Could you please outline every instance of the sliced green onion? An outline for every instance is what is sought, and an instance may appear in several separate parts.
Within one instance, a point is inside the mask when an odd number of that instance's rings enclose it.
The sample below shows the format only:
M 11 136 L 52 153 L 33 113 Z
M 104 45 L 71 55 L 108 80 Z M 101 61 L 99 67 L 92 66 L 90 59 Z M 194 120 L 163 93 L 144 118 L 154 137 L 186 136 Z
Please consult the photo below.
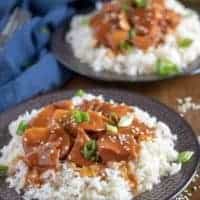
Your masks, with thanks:
M 8 170 L 8 166 L 4 165 L 0 165 L 0 176 L 5 176 L 7 174 Z
M 118 124 L 119 127 L 127 127 L 131 125 L 134 117 L 132 114 L 128 114 L 130 115 L 126 115 L 120 118 L 120 120 Z
M 74 111 L 73 113 L 73 117 L 76 123 L 81 123 L 82 122 L 82 118 L 81 113 L 80 111 Z
M 90 119 L 90 117 L 88 112 L 82 112 L 82 122 L 86 121 L 87 123 Z
M 160 76 L 165 76 L 163 77 L 173 75 L 180 73 L 180 71 L 177 65 L 168 59 L 166 58 L 162 58 L 161 60 L 161 58 L 157 60 L 155 65 L 156 69 L 156 73 Z
M 77 110 L 75 110 L 72 115 L 76 123 L 80 123 L 89 121 L 90 119 L 89 113 L 88 112 L 84 112 Z
M 142 7 L 147 7 L 148 3 L 148 0 L 133 0 L 137 7 L 144 8 Z
M 180 48 L 185 48 L 183 49 L 190 47 L 193 42 L 193 40 L 189 38 L 182 38 L 178 40 L 177 43 Z
M 109 115 L 108 119 L 109 123 L 109 124 L 113 125 L 117 125 L 119 118 L 115 112 L 111 112 Z
M 121 51 L 130 52 L 133 50 L 133 45 L 132 45 L 126 41 L 125 41 L 121 43 L 120 46 Z
M 134 29 L 130 29 L 132 30 L 129 30 L 128 35 L 129 40 L 133 40 L 132 39 L 136 34 L 135 30 Z
M 90 22 L 89 18 L 83 18 L 81 21 L 81 25 L 84 26 L 88 26 L 89 24 L 89 20 Z
M 129 11 L 130 5 L 126 2 L 125 1 L 122 5 L 122 10 L 125 12 Z
M 81 97 L 85 95 L 86 94 L 84 90 L 81 89 L 79 90 L 75 93 L 75 96 L 77 96 Z
M 22 120 L 19 124 L 17 129 L 16 134 L 20 136 L 23 135 L 24 131 L 28 128 L 28 123 L 24 120 Z
M 180 153 L 179 152 L 178 158 L 178 162 L 181 163 L 187 163 L 189 160 L 190 162 L 190 160 L 192 157 L 194 153 L 195 152 L 189 151 L 185 151 Z
M 106 124 L 106 130 L 110 133 L 114 133 L 115 135 L 118 131 L 118 128 L 115 126 L 108 124 Z
M 82 153 L 85 159 L 93 161 L 96 161 L 97 159 L 97 145 L 96 140 L 89 140 L 91 141 L 87 141 L 84 145 L 82 151 Z

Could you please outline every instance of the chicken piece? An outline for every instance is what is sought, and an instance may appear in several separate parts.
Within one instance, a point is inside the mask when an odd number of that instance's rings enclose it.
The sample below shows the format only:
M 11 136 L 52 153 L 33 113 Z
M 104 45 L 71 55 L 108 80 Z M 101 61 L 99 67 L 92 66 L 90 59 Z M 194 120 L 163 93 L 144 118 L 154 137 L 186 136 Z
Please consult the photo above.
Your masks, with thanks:
M 121 44 L 123 44 L 128 38 L 128 31 L 118 30 L 114 30 L 112 31 L 108 34 L 107 35 L 107 44 L 106 46 L 110 47 L 114 52 L 118 52 L 119 49 Z
M 101 159 L 104 163 L 111 161 L 126 161 L 132 159 L 136 159 L 137 157 L 137 145 L 133 135 L 125 134 L 121 134 L 119 135 L 113 136 L 105 135 L 100 138 L 97 142 L 98 148 L 98 152 Z
M 79 170 L 81 176 L 84 177 L 95 177 L 101 175 L 104 169 L 103 165 L 97 164 L 93 164 L 95 165 L 86 166 L 86 167 L 84 166 L 80 168 L 80 172 Z
M 96 112 L 90 111 L 89 114 L 89 121 L 86 121 L 79 124 L 79 127 L 85 130 L 86 131 L 92 131 L 97 132 L 102 131 L 106 129 L 106 118 L 102 115 L 100 115 L 100 114 Z
M 105 103 L 99 100 L 95 99 L 90 101 L 85 100 L 79 107 L 79 109 L 86 112 L 90 111 L 101 112 L 101 108 L 103 105 Z
M 50 134 L 49 130 L 47 128 L 37 127 L 32 127 L 34 128 L 30 128 L 26 130 L 23 136 L 23 145 L 25 152 L 27 152 L 31 151 L 34 146 L 38 146 L 41 143 L 45 143 L 47 141 Z
M 134 131 L 135 138 L 137 141 L 137 142 L 141 143 L 139 142 L 144 141 L 152 137 L 153 137 L 154 133 L 154 129 L 152 128 L 150 128 L 143 123 L 139 122 L 138 120 L 134 120 L 132 124 L 132 128 L 136 131 Z
M 166 10 L 165 15 L 168 26 L 172 29 L 176 28 L 176 27 L 180 22 L 181 16 L 173 11 L 171 10 Z
M 42 109 L 42 111 L 34 118 L 30 121 L 29 126 L 32 127 L 43 127 L 47 126 L 52 117 L 54 113 L 57 109 L 68 110 L 74 109 L 73 108 L 73 104 L 72 102 L 68 100 L 63 100 L 65 101 L 60 101 L 53 104 L 49 105 Z
M 53 115 L 51 121 L 50 121 L 48 126 L 50 130 L 55 130 L 57 128 L 63 128 L 65 132 L 73 136 L 74 137 L 76 137 L 77 133 L 77 129 L 78 127 L 73 123 L 72 122 L 71 115 L 72 117 L 72 112 L 70 111 L 61 109 L 57 109 Z
M 71 135 L 71 130 L 69 131 L 66 130 L 70 123 L 71 117 L 71 112 L 67 110 L 59 109 L 57 109 L 52 117 L 52 119 L 49 123 L 48 127 L 51 133 L 50 138 L 49 136 L 48 142 L 54 142 L 56 143 L 56 147 L 60 149 L 61 151 L 60 155 L 60 159 L 62 159 L 66 156 L 69 151 L 71 146 L 71 142 L 72 138 L 70 137 Z
M 52 124 L 53 122 L 58 123 L 61 125 L 62 124 L 65 122 L 70 120 L 71 116 L 71 112 L 67 110 L 63 109 L 56 109 L 52 116 L 49 124 Z
M 120 104 L 116 105 L 115 103 L 115 105 L 108 103 L 104 103 L 102 107 L 101 106 L 101 111 L 104 115 L 108 116 L 112 113 L 115 113 L 116 116 L 120 118 L 128 113 L 133 112 L 133 108 L 130 107 L 126 105 L 118 105 Z
M 72 102 L 73 101 L 67 100 L 62 100 L 64 101 L 59 101 L 53 104 L 54 105 L 56 109 L 71 110 L 75 107 L 74 106 Z
M 42 182 L 40 178 L 40 174 L 39 171 L 35 168 L 30 170 L 29 171 L 26 177 L 26 184 L 29 185 L 35 186 L 39 186 L 43 183 Z
M 152 137 L 154 132 L 154 129 L 152 128 L 150 128 L 143 123 L 135 119 L 129 127 L 120 127 L 118 128 L 118 132 L 121 134 L 132 134 L 138 143 L 142 141 L 144 141 Z
M 90 139 L 86 133 L 81 129 L 79 129 L 78 132 L 77 136 L 75 140 L 75 142 L 69 155 L 68 156 L 68 160 L 69 160 L 75 163 L 76 165 L 81 166 L 88 166 L 92 164 L 94 164 L 95 163 L 84 158 L 82 151 L 85 143 L 90 140 Z
M 133 9 L 129 14 L 129 18 L 132 23 L 133 27 L 134 25 L 134 30 L 136 31 L 137 35 L 144 35 L 148 34 L 149 29 L 154 23 L 155 25 L 155 18 L 154 14 L 151 10 L 147 10 L 144 8 L 136 8 L 138 9 Z
M 102 44 L 106 44 L 107 42 L 107 35 L 109 35 L 110 31 L 110 26 L 108 22 L 106 21 L 104 21 L 104 15 L 101 13 L 100 13 L 96 15 L 91 19 L 90 23 L 93 29 L 94 35 L 98 43 Z
M 91 111 L 100 112 L 107 117 L 110 116 L 111 113 L 115 113 L 119 118 L 125 115 L 130 112 L 133 112 L 133 108 L 130 107 L 126 105 L 114 105 L 110 103 L 102 102 L 98 100 L 94 100 L 90 101 L 84 101 L 82 105 L 81 103 L 80 110 L 87 111 Z
M 117 13 L 121 11 L 121 8 L 119 3 L 117 2 L 112 2 L 110 3 L 105 3 L 102 9 L 103 12 L 108 13 L 112 13 L 110 12 L 114 13 Z
M 102 44 L 110 49 L 115 54 L 123 52 L 120 48 L 124 42 L 133 43 L 136 47 L 140 49 L 145 50 L 152 46 L 155 47 L 160 43 L 163 43 L 167 33 L 174 30 L 180 22 L 180 15 L 172 10 L 167 9 L 166 5 L 164 0 L 152 0 L 150 4 L 146 7 L 138 7 L 131 1 L 124 0 L 120 0 L 113 3 L 106 3 L 101 10 L 97 12 L 95 16 L 91 18 L 91 26 L 94 32 L 95 39 L 97 42 L 97 47 Z M 132 29 L 137 34 L 130 37 Z
M 133 43 L 137 48 L 141 49 L 146 50 L 153 45 L 154 47 L 161 39 L 161 37 L 153 37 L 150 33 L 149 35 L 143 36 L 139 36 L 139 35 L 134 37 L 133 42 Z M 157 32 L 158 34 L 160 33 L 158 32 Z
M 126 12 L 121 12 L 119 16 L 119 25 L 121 29 L 125 31 L 129 31 L 130 29 L 130 25 L 127 17 L 125 13 Z
M 55 107 L 52 105 L 48 105 L 50 106 L 45 106 L 47 107 L 43 108 L 41 112 L 29 122 L 29 127 L 46 127 L 48 124 L 55 110 Z
M 50 136 L 49 137 L 48 142 L 50 143 L 54 143 L 57 149 L 60 149 L 60 159 L 64 159 L 67 155 L 70 149 L 71 145 L 70 137 L 69 134 L 66 133 L 63 128 L 58 128 L 56 129 L 55 129 L 53 133 L 52 132 Z
M 47 143 L 43 145 L 41 145 L 33 149 L 34 150 L 30 152 L 25 155 L 25 161 L 30 168 L 34 168 L 35 167 L 41 169 L 57 169 L 59 164 L 60 150 L 56 148 L 55 144 Z
M 151 8 L 155 9 L 156 10 L 160 10 L 158 11 L 163 10 L 165 9 L 165 4 L 164 0 L 152 0 L 151 3 Z
M 125 20 L 125 18 L 120 20 L 120 26 L 123 27 L 123 30 L 119 29 L 118 15 L 121 9 L 119 4 L 115 3 L 107 3 L 100 12 L 91 18 L 90 24 L 93 29 L 94 35 L 98 43 L 105 45 L 106 47 L 110 47 L 113 51 L 117 52 L 118 51 L 121 44 L 122 43 L 128 38 L 128 29 L 129 31 L 128 21 Z

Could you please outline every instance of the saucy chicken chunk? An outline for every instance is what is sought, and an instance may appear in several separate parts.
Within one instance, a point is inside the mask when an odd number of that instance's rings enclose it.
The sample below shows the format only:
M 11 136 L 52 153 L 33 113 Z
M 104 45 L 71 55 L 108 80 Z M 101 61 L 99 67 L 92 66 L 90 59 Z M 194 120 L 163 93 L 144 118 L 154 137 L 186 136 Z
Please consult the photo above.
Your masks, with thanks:
M 91 169 L 96 168 L 101 169 L 111 162 L 127 162 L 137 160 L 140 149 L 140 142 L 149 138 L 149 137 L 153 137 L 153 130 L 143 124 L 135 119 L 133 119 L 127 124 L 119 123 L 125 118 L 135 111 L 133 108 L 124 104 L 109 103 L 95 99 L 90 101 L 84 101 L 79 105 L 75 106 L 71 101 L 64 101 L 52 104 L 45 107 L 39 112 L 37 116 L 29 122 L 28 126 L 23 135 L 23 146 L 25 154 L 23 160 L 27 163 L 30 172 L 27 177 L 28 184 L 38 184 L 43 181 L 40 178 L 40 174 L 46 170 L 58 170 L 60 165 L 64 163 L 72 163 L 79 168 L 81 173 L 84 174 L 87 172 L 91 175 L 92 174 Z
M 167 34 L 175 29 L 180 22 L 180 15 L 172 10 L 168 9 L 165 4 L 164 0 L 157 0 L 145 1 L 148 2 L 144 5 L 138 5 L 137 1 L 131 0 L 118 0 L 116 1 L 112 1 L 104 4 L 103 8 L 97 12 L 94 16 L 91 17 L 90 24 L 95 38 L 97 42 L 97 47 L 103 45 L 108 48 L 112 50 L 115 54 L 122 53 L 129 47 L 136 47 L 140 49 L 145 50 L 150 47 L 154 47 L 158 45 L 164 41 Z

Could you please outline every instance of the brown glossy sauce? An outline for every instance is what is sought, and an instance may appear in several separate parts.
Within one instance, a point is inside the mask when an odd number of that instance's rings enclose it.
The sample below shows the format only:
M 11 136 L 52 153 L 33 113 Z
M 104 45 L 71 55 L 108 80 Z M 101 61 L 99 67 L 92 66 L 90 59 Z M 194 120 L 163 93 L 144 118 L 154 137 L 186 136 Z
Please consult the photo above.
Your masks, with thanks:
M 93 31 L 96 40 L 98 45 L 103 45 L 107 47 L 112 50 L 115 54 L 119 53 L 123 53 L 124 49 L 120 47 L 125 43 L 131 46 L 135 46 L 140 49 L 145 50 L 150 47 L 154 47 L 164 42 L 166 34 L 175 30 L 180 21 L 181 16 L 175 12 L 166 8 L 164 0 L 151 0 L 148 6 L 144 8 L 139 8 L 132 2 L 134 1 L 126 0 L 111 1 L 111 2 L 105 4 L 101 10 L 91 18 L 90 25 Z M 134 34 L 130 33 L 134 30 Z
M 126 105 L 118 104 L 113 104 L 96 100 L 91 101 L 84 101 L 80 106 L 74 107 L 71 101 L 65 101 L 46 106 L 30 123 L 23 136 L 23 146 L 25 153 L 23 160 L 25 161 L 29 168 L 29 172 L 27 176 L 27 184 L 31 184 L 37 186 L 42 184 L 41 174 L 48 170 L 59 170 L 60 164 L 66 162 L 72 163 L 80 173 L 81 176 L 92 176 L 99 175 L 109 163 L 116 162 L 123 162 L 126 164 L 130 161 L 138 159 L 141 141 L 143 141 L 153 137 L 153 129 L 149 128 L 144 124 L 135 119 L 130 126 L 123 128 L 117 127 L 118 133 L 110 133 L 106 128 L 107 124 L 111 124 L 116 127 L 121 117 L 131 112 L 134 112 L 133 108 Z M 95 160 L 90 160 L 84 156 L 83 151 L 84 145 L 92 139 L 96 141 L 96 154 L 99 158 Z M 89 116 L 89 121 L 77 122 L 72 117 L 75 110 L 82 112 L 86 112 Z M 134 176 L 127 172 L 130 181 L 135 182 Z

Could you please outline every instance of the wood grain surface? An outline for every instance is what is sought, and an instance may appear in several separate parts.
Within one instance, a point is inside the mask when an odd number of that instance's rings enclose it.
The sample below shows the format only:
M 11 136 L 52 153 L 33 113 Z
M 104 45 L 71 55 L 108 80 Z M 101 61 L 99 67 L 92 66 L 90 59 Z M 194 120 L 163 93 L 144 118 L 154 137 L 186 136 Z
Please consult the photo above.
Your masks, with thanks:
M 167 105 L 173 109 L 177 111 L 177 98 L 182 98 L 190 96 L 195 103 L 200 103 L 200 75 L 191 76 L 178 78 L 174 79 L 157 82 L 147 83 L 136 83 L 138 84 L 130 83 L 116 83 L 118 82 L 112 83 L 103 82 L 87 79 L 77 75 L 68 83 L 67 83 L 64 89 L 81 89 L 79 88 L 85 89 L 90 88 L 107 87 L 111 87 L 120 89 L 124 89 L 140 93 L 144 95 L 152 97 Z M 198 111 L 191 111 L 187 112 L 184 116 L 189 123 L 192 127 L 196 134 L 200 136 L 200 110 Z M 189 200 L 200 200 L 200 179 L 198 180 L 190 186 L 188 190 L 189 190 L 188 194 Z M 191 194 L 193 196 L 190 196 L 190 192 Z

